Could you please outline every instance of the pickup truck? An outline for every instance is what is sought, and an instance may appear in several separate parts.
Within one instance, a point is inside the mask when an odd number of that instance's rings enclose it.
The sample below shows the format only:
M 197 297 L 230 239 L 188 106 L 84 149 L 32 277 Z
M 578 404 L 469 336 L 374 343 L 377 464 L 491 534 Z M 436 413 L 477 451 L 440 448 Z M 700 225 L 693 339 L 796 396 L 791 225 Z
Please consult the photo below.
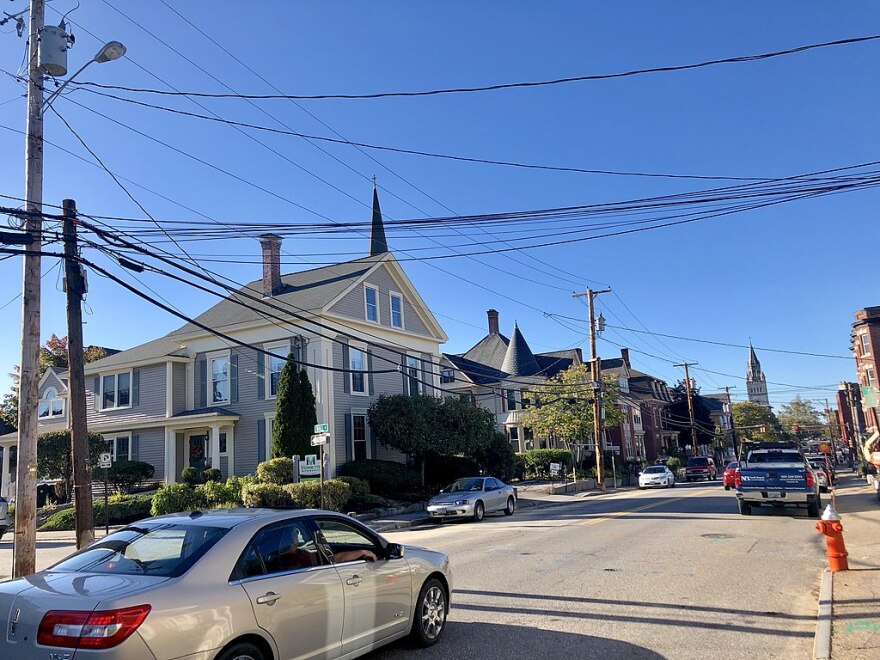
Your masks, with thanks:
M 818 518 L 821 511 L 821 499 L 818 479 L 812 467 L 796 446 L 769 445 L 751 448 L 737 470 L 734 478 L 740 515 L 750 515 L 753 506 L 768 505 L 779 507 L 790 505 L 807 508 L 808 516 Z

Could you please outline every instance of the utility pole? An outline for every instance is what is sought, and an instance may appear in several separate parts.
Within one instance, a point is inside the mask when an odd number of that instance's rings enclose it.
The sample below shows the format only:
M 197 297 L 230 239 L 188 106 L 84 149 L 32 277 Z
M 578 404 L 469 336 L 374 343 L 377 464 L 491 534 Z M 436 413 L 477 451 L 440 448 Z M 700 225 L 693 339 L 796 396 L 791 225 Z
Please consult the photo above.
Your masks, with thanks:
M 18 443 L 14 544 L 13 577 L 21 577 L 35 572 L 35 550 L 36 532 L 38 401 L 40 327 L 42 214 L 43 154 L 43 77 L 39 62 L 40 35 L 44 25 L 45 0 L 30 0 L 28 48 L 27 128 L 25 173 L 26 220 L 24 225 L 34 241 L 24 247 L 22 303 L 22 336 L 19 389 Z
M 697 434 L 694 415 L 693 402 L 691 388 L 691 381 L 689 375 L 689 366 L 693 366 L 699 363 L 693 363 L 683 362 L 685 363 L 673 365 L 676 367 L 684 367 L 685 371 L 685 380 L 691 435 L 691 440 L 693 444 L 693 455 L 696 456 L 698 452 L 697 445 Z
M 832 450 L 832 458 L 835 465 L 838 465 L 837 454 L 837 444 L 835 440 L 835 435 L 831 417 L 831 409 L 827 397 L 825 400 L 825 414 L 828 427 L 829 437 Z
M 725 386 L 723 389 L 725 390 L 727 397 L 728 408 L 730 412 L 730 418 L 731 434 L 735 457 L 739 459 L 739 451 L 735 425 L 730 392 L 730 389 L 735 389 L 735 386 Z
M 75 200 L 65 199 L 63 203 L 63 228 L 67 303 L 69 380 L 69 424 L 73 462 L 73 486 L 77 548 L 82 549 L 94 541 L 94 529 L 91 476 L 89 470 L 89 444 L 87 424 L 84 366 L 84 355 L 81 301 L 86 288 L 81 266 L 77 259 L 78 255 Z
M 590 332 L 590 349 L 593 389 L 593 404 L 594 428 L 593 432 L 595 443 L 597 488 L 601 491 L 605 490 L 605 481 L 602 442 L 603 429 L 602 410 L 602 389 L 601 362 L 597 355 L 596 340 L 596 322 L 594 310 L 594 298 L 601 294 L 610 292 L 611 288 L 597 291 L 587 288 L 585 293 L 572 295 L 576 298 L 587 297 L 588 301 L 588 308 Z

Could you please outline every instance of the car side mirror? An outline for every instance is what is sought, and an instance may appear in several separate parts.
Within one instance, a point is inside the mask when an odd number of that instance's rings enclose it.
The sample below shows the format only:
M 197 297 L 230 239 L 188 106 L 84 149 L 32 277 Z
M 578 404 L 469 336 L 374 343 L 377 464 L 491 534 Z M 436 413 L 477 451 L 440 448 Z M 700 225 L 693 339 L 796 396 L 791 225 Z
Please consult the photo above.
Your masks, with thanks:
M 405 549 L 402 545 L 395 543 L 389 543 L 386 548 L 386 552 L 388 559 L 399 559 L 404 557 L 405 553 Z

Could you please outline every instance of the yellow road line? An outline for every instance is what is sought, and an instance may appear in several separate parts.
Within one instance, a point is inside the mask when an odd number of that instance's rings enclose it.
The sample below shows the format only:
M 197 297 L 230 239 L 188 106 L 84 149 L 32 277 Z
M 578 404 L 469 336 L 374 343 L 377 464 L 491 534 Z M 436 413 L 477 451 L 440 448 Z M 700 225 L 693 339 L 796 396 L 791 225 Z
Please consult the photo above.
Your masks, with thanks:
M 601 523 L 613 519 L 622 517 L 645 510 L 658 507 L 668 503 L 702 494 L 704 494 L 704 488 L 680 497 L 666 499 L 624 511 L 605 514 L 602 518 L 594 518 L 578 523 L 581 525 L 592 525 Z

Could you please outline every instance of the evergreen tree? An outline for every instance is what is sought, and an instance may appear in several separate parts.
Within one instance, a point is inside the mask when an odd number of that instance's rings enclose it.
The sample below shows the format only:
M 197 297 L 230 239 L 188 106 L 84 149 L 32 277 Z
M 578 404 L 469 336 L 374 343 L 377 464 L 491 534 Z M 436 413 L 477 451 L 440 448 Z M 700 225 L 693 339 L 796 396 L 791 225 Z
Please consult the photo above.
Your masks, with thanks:
M 272 450 L 272 457 L 292 457 L 295 453 L 295 438 L 297 434 L 297 421 L 300 417 L 299 410 L 302 398 L 299 392 L 300 384 L 299 369 L 291 352 L 285 364 L 280 373 L 277 386 L 276 413 L 273 425 Z
M 297 417 L 294 424 L 295 429 L 292 443 L 293 453 L 302 455 L 313 453 L 316 448 L 311 447 L 310 438 L 314 431 L 314 427 L 317 423 L 315 396 L 307 372 L 305 368 L 299 370 L 299 383 L 298 390 L 299 404 L 297 408 Z

